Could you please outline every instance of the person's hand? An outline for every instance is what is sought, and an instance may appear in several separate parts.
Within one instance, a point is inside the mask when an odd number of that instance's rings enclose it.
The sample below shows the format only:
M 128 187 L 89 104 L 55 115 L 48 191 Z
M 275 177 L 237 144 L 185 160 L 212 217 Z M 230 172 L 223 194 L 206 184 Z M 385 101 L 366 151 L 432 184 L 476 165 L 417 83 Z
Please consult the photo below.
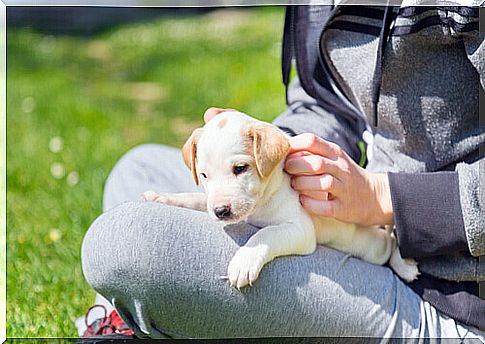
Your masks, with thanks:
M 206 123 L 219 114 L 225 111 L 238 111 L 233 109 L 227 108 L 226 109 L 222 108 L 210 107 L 212 108 L 207 109 L 204 114 L 204 122 Z
M 341 221 L 365 226 L 393 224 L 393 213 L 388 179 L 387 174 L 380 174 L 368 172 L 355 163 L 338 145 L 324 140 L 312 134 L 301 134 L 290 139 L 291 149 L 285 163 L 285 169 L 292 177 L 292 186 L 300 195 L 300 202 L 307 211 L 313 214 L 334 218 Z

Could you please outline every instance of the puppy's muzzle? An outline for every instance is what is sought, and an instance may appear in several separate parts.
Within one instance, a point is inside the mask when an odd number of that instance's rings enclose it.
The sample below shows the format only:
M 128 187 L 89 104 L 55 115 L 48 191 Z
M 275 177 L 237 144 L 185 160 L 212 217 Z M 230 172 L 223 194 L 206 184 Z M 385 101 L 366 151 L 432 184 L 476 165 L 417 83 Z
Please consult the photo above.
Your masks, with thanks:
M 232 214 L 230 205 L 222 205 L 224 206 L 219 206 L 214 208 L 214 213 L 217 218 L 221 220 L 227 219 L 231 217 Z

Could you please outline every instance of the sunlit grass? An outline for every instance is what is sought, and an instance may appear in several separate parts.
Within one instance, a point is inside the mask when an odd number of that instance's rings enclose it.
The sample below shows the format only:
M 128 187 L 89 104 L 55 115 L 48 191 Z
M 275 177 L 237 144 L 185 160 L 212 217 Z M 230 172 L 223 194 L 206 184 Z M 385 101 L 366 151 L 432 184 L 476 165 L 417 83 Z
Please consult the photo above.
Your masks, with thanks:
M 108 32 L 87 38 L 45 35 L 26 30 L 8 30 L 7 163 L 7 244 L 8 272 L 7 337 L 72 337 L 77 335 L 73 321 L 85 312 L 94 299 L 94 294 L 83 278 L 80 262 L 80 248 L 84 234 L 90 224 L 101 212 L 103 184 L 110 170 L 119 157 L 130 148 L 142 143 L 153 142 L 180 146 L 192 130 L 201 124 L 201 115 L 208 106 L 216 105 L 237 108 L 269 121 L 284 109 L 284 92 L 280 80 L 280 44 L 283 16 L 282 8 L 219 11 L 197 16 L 170 18 L 118 27 Z

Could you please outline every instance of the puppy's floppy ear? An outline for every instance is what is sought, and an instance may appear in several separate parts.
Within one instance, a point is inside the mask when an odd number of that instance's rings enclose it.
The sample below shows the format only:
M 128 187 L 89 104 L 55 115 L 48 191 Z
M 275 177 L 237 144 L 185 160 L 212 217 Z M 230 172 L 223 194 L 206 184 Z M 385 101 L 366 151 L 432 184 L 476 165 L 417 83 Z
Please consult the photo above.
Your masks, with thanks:
M 252 142 L 252 148 L 258 172 L 261 177 L 265 178 L 269 176 L 277 165 L 284 159 L 290 150 L 290 146 L 288 138 L 277 128 L 272 125 L 257 122 L 255 123 L 251 123 L 246 130 L 246 134 Z
M 186 165 L 191 171 L 196 185 L 199 185 L 199 182 L 196 169 L 197 144 L 203 132 L 203 128 L 196 128 L 193 132 L 182 148 L 182 153 L 184 161 Z

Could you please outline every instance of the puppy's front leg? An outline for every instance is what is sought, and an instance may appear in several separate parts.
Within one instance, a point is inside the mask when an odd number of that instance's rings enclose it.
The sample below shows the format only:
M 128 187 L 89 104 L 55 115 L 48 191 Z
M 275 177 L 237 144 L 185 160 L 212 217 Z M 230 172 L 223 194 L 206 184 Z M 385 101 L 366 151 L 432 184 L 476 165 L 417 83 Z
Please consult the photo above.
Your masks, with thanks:
M 199 211 L 207 211 L 207 198 L 205 193 L 157 193 L 153 191 L 146 191 L 143 195 L 145 201 L 151 201 L 168 205 L 187 208 Z
M 278 256 L 293 255 L 304 255 L 313 253 L 316 247 L 316 240 L 313 225 L 310 223 L 305 226 L 300 224 L 284 223 L 283 224 L 264 227 L 251 237 L 245 245 L 238 250 L 229 265 L 227 273 L 231 286 L 239 288 L 252 284 L 257 278 L 263 266 Z

